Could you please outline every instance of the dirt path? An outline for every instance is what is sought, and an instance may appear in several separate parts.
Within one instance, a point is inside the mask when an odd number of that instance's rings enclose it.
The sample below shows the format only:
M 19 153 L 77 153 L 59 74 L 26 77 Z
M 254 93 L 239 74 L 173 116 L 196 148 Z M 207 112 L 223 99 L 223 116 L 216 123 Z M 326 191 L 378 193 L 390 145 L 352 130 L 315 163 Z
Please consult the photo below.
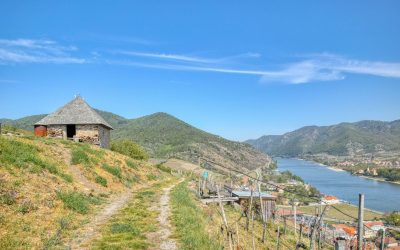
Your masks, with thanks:
M 153 250 L 157 249 L 164 250 L 177 250 L 177 242 L 173 239 L 170 238 L 171 234 L 171 224 L 169 219 L 170 213 L 170 207 L 169 203 L 170 199 L 170 191 L 178 184 L 174 184 L 171 186 L 163 189 L 163 193 L 158 203 L 157 203 L 149 209 L 160 211 L 159 212 L 158 220 L 159 224 L 159 229 L 155 232 L 147 235 L 148 241 L 156 245 L 151 249 Z M 183 181 L 182 179 L 179 183 Z
M 63 158 L 65 163 L 68 167 L 71 174 L 74 180 L 82 186 L 86 193 L 89 193 L 93 191 L 96 192 L 102 192 L 101 188 L 100 188 L 95 184 L 94 183 L 89 181 L 84 175 L 79 167 L 75 165 L 71 165 L 71 150 L 67 148 L 62 148 L 54 147 L 53 149 L 59 153 L 62 157 Z
M 132 198 L 133 194 L 132 190 L 129 190 L 121 194 L 116 197 L 94 217 L 92 221 L 91 221 L 83 228 L 76 233 L 76 237 L 70 242 L 69 247 L 72 249 L 90 249 L 85 245 L 93 239 L 99 234 L 99 230 L 110 218 L 112 216 L 115 214 Z

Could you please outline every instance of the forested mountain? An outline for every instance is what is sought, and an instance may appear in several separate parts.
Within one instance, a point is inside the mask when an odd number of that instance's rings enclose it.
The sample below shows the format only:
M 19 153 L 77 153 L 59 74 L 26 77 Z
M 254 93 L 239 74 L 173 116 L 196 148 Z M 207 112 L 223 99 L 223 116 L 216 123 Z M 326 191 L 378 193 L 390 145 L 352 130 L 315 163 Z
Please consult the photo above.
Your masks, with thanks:
M 263 136 L 257 139 L 245 141 L 249 144 L 262 151 L 275 156 L 298 156 L 306 154 L 318 154 L 323 153 L 342 156 L 372 153 L 396 151 L 400 151 L 400 120 L 396 120 L 391 122 L 377 121 L 368 120 L 352 123 L 342 123 L 330 126 L 309 126 L 281 135 L 275 135 Z

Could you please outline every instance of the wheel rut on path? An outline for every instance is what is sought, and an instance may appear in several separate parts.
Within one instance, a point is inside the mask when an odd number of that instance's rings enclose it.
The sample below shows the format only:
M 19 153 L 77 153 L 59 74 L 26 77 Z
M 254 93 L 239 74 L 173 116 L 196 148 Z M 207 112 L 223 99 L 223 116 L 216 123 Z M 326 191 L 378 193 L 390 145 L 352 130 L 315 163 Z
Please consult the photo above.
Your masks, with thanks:
M 169 217 L 171 212 L 170 205 L 170 191 L 179 183 L 183 181 L 183 179 L 169 187 L 163 189 L 163 192 L 159 200 L 155 205 L 150 208 L 152 210 L 156 210 L 159 212 L 158 221 L 159 225 L 158 226 L 159 229 L 155 232 L 148 234 L 147 237 L 148 241 L 156 245 L 148 249 L 154 250 L 158 249 L 163 250 L 174 250 L 178 249 L 176 240 L 171 238 L 172 233 L 171 230 L 171 225 Z
M 133 197 L 133 193 L 131 189 L 121 194 L 116 197 L 99 212 L 87 225 L 76 233 L 76 236 L 69 245 L 73 249 L 90 249 L 86 245 L 98 235 L 100 230 L 105 223 L 125 205 L 127 204 L 129 200 Z

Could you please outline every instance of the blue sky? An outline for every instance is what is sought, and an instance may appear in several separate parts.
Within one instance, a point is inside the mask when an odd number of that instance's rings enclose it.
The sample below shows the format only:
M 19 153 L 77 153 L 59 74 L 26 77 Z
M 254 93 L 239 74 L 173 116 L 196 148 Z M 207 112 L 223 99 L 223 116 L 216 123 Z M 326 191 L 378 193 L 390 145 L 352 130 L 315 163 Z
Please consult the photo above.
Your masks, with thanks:
M 94 107 L 132 118 L 161 111 L 169 113 L 201 129 L 235 140 L 243 140 L 267 134 L 280 134 L 307 125 L 324 125 L 368 119 L 393 120 L 400 118 L 400 1 L 197 1 L 82 1 L 0 1 L 0 117 L 17 118 L 28 115 L 52 112 L 79 93 Z

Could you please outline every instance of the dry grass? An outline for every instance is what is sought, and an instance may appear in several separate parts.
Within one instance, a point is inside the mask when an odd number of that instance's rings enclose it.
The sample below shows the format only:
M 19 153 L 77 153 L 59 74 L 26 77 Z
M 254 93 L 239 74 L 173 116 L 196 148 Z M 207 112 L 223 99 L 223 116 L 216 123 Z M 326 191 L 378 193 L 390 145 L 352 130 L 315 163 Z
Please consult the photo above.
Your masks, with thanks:
M 41 248 L 53 248 L 68 242 L 74 231 L 87 223 L 102 206 L 115 196 L 131 187 L 137 186 L 147 182 L 146 175 L 159 175 L 161 171 L 145 162 L 131 159 L 123 155 L 107 150 L 100 149 L 90 145 L 49 138 L 39 138 L 31 136 L 4 136 L 3 140 L 10 140 L 16 148 L 34 148 L 31 155 L 15 154 L 12 159 L 0 158 L 0 249 Z M 79 150 L 88 156 L 89 161 L 75 162 L 76 166 L 91 185 L 98 187 L 94 190 L 87 190 L 79 180 L 73 178 L 69 180 L 64 177 L 73 175 L 69 166 L 72 157 L 70 151 Z M 103 163 L 112 166 L 119 166 L 121 179 L 101 168 Z M 94 197 L 104 197 L 104 203 L 92 202 Z M 135 169 L 126 165 L 127 161 L 132 162 L 137 166 Z M 7 146 L 3 142 L 0 146 L 0 155 Z M 57 196 L 57 192 L 64 194 L 79 194 L 67 196 Z M 95 181 L 98 176 L 103 177 L 101 181 Z M 48 169 L 47 165 L 54 167 Z

